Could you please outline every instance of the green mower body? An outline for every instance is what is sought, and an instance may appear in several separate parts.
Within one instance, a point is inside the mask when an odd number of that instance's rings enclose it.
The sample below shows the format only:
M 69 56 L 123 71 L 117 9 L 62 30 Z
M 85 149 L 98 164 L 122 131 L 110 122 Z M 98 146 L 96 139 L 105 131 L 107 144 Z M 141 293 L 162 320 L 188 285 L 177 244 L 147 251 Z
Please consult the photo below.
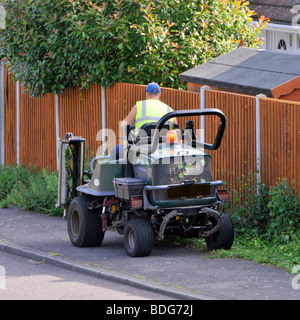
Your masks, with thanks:
M 217 180 L 213 180 L 211 156 L 203 150 L 207 149 L 214 150 L 219 147 L 225 130 L 226 118 L 219 109 L 207 109 L 203 111 L 197 110 L 176 111 L 166 115 L 156 124 L 147 124 L 143 135 L 136 134 L 132 137 L 133 127 L 127 127 L 127 141 L 124 148 L 124 158 L 110 160 L 107 156 L 95 157 L 86 172 L 83 168 L 83 152 L 85 139 L 67 134 L 65 139 L 60 141 L 60 160 L 58 206 L 64 207 L 68 223 L 68 229 L 71 242 L 76 246 L 100 246 L 108 226 L 114 223 L 117 231 L 125 236 L 125 249 L 127 254 L 133 257 L 150 255 L 155 240 L 162 241 L 167 234 L 196 238 L 201 237 L 205 239 L 209 249 L 231 249 L 234 237 L 233 226 L 229 216 L 220 214 L 218 210 L 227 191 L 219 189 L 224 182 Z M 170 131 L 167 122 L 170 118 L 188 117 L 191 116 L 218 116 L 220 121 L 214 144 L 200 143 L 196 138 L 192 121 L 188 121 L 186 126 L 182 131 L 178 127 Z M 170 132 L 173 136 L 170 141 Z

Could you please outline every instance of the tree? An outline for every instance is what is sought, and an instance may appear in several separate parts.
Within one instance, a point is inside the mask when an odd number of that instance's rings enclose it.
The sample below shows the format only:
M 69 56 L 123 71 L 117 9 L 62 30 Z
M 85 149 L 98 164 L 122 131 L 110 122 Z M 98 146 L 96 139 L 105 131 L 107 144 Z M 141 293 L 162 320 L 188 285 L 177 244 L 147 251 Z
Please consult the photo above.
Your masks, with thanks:
M 7 13 L 6 30 L 0 30 L 0 57 L 5 57 L 15 78 L 23 82 L 32 95 L 60 92 L 71 85 L 86 88 L 95 83 L 108 86 L 116 82 L 143 83 L 155 81 L 164 86 L 176 88 L 181 86 L 178 74 L 205 62 L 237 47 L 242 36 L 245 45 L 257 47 L 260 41 L 259 33 L 266 24 L 266 19 L 261 19 L 255 28 L 251 23 L 251 14 L 245 1 L 228 0 L 110 0 L 89 2 L 88 0 L 2 0 Z

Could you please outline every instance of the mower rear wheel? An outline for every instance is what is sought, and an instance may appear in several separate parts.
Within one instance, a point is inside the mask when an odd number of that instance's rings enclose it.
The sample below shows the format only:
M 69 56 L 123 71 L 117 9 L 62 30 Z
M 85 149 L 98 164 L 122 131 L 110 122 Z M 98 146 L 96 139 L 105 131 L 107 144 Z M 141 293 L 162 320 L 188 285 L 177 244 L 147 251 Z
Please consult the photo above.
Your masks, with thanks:
M 98 212 L 102 211 L 88 209 L 87 204 L 92 200 L 91 197 L 85 196 L 80 196 L 74 198 L 71 203 L 68 210 L 67 217 L 67 223 L 69 236 L 71 241 L 74 246 L 81 247 L 91 247 L 100 246 L 103 240 L 105 234 L 102 229 L 102 222 Z
M 229 250 L 233 244 L 234 238 L 234 229 L 232 221 L 229 215 L 225 214 L 222 214 L 222 219 L 223 223 L 221 229 L 207 238 L 205 238 L 207 246 L 209 250 L 215 250 L 222 249 Z M 213 226 L 213 228 L 216 223 L 215 218 L 212 216 L 208 219 L 212 222 Z
M 128 255 L 132 257 L 141 257 L 150 255 L 152 251 L 154 243 L 154 233 L 152 227 L 149 222 L 143 219 L 136 219 L 129 221 L 125 228 L 124 233 L 124 240 L 125 250 Z

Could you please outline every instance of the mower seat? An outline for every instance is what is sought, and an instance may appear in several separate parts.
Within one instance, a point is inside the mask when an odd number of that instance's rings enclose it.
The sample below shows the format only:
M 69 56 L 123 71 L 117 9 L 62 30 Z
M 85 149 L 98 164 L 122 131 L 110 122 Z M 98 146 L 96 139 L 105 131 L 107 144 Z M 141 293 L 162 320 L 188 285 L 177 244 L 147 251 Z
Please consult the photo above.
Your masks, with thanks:
M 156 127 L 157 123 L 151 122 L 152 123 L 147 123 L 143 125 L 142 124 L 141 131 L 141 137 L 144 137 L 146 133 L 146 136 L 151 137 L 151 134 Z M 161 130 L 161 136 L 166 136 L 168 130 L 170 130 L 170 125 L 168 124 L 164 124 L 163 128 Z M 179 125 L 178 124 L 174 124 L 173 127 L 174 129 L 178 129 L 179 127 Z

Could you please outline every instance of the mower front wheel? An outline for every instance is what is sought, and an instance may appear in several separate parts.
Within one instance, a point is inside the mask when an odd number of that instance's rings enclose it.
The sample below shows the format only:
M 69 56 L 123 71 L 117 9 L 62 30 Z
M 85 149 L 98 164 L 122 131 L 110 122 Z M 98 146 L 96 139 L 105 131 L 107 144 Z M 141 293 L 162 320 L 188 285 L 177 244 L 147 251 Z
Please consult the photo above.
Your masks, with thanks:
M 102 229 L 102 222 L 98 210 L 94 210 L 88 209 L 87 205 L 92 199 L 87 196 L 80 196 L 74 198 L 71 203 L 68 210 L 67 217 L 67 223 L 69 236 L 71 241 L 74 246 L 81 247 L 91 247 L 100 246 L 103 240 L 105 234 Z
M 124 242 L 125 250 L 128 255 L 132 257 L 141 257 L 150 255 L 152 251 L 154 244 L 154 233 L 152 227 L 149 222 L 143 219 L 135 219 L 129 221 L 125 228 L 124 233 Z

